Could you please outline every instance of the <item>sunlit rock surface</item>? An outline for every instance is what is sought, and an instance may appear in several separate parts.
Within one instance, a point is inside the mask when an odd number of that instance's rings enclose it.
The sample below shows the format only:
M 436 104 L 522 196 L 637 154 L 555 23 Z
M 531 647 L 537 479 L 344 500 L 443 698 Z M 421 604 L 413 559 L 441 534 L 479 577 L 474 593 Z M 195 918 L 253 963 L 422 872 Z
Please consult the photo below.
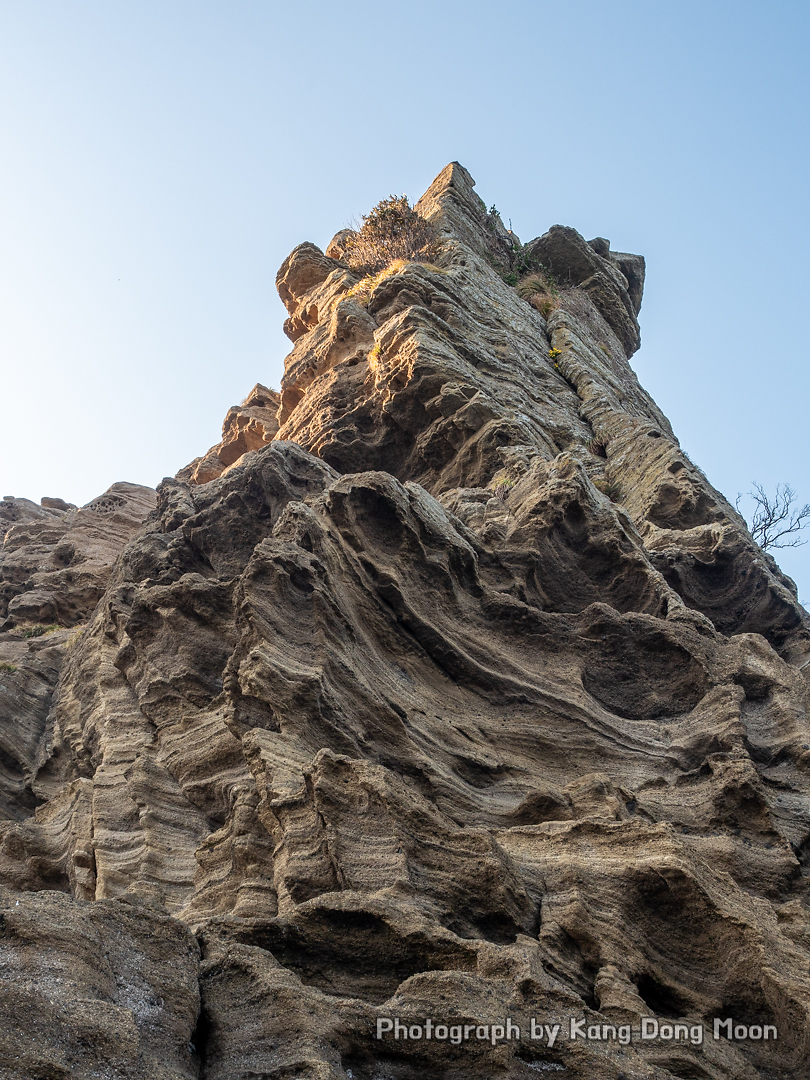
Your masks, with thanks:
M 348 266 L 305 243 L 286 259 L 277 278 L 293 343 L 279 397 L 260 386 L 226 418 L 223 442 L 159 488 L 156 508 L 141 526 L 119 526 L 120 556 L 106 571 L 102 599 L 52 621 L 80 628 L 25 638 L 17 610 L 51 620 L 9 588 L 0 703 L 0 1072 L 4 1077 L 285 1078 L 526 1078 L 550 1072 L 573 1078 L 747 1080 L 806 1075 L 810 1005 L 808 620 L 791 583 L 753 542 L 742 519 L 687 456 L 627 362 L 637 345 L 644 261 L 556 225 L 529 244 L 562 285 L 548 321 L 497 273 L 513 239 L 476 195 L 468 172 L 451 164 L 417 205 L 443 238 L 438 265 L 405 264 L 366 288 Z M 520 1025 L 521 1039 L 376 1039 L 376 1021 L 396 1017 L 408 1025 Z M 633 1041 L 569 1039 L 569 1021 L 632 1027 Z M 778 1039 L 713 1039 L 714 1019 L 777 1028 Z M 706 1032 L 704 1039 L 640 1039 L 642 1017 Z M 21 506 L 16 529 L 57 529 L 55 511 Z M 531 1019 L 562 1028 L 554 1043 L 530 1037 Z M 54 612 L 71 588 L 47 574 Z M 33 564 L 46 540 L 33 532 L 27 550 Z
M 257 383 L 244 401 L 239 405 L 230 408 L 223 423 L 222 440 L 208 451 L 202 458 L 197 458 L 179 473 L 178 477 L 194 485 L 206 483 L 219 476 L 247 452 L 260 448 L 271 441 L 278 429 L 277 415 L 279 404 L 279 396 L 277 392 Z

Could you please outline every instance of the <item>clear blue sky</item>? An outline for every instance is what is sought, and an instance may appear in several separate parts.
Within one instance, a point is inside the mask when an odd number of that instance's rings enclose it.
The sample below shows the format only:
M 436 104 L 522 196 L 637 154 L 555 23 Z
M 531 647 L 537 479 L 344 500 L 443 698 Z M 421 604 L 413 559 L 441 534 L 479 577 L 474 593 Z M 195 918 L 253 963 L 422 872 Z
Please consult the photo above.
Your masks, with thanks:
M 258 381 L 277 386 L 287 348 L 274 274 L 291 247 L 306 239 L 324 246 L 334 232 L 392 191 L 417 197 L 446 163 L 457 158 L 471 171 L 487 204 L 494 202 L 524 241 L 561 222 L 647 257 L 648 281 L 641 317 L 644 344 L 633 362 L 643 383 L 669 416 L 685 449 L 731 499 L 754 481 L 791 483 L 802 501 L 810 501 L 806 431 L 808 376 L 808 63 L 810 7 L 806 2 L 549 2 L 278 3 L 273 0 L 0 0 L 0 337 L 3 453 L 0 462 L 0 494 L 86 501 L 120 479 L 153 485 L 217 441 L 224 412 Z M 810 546 L 776 556 L 810 599 Z

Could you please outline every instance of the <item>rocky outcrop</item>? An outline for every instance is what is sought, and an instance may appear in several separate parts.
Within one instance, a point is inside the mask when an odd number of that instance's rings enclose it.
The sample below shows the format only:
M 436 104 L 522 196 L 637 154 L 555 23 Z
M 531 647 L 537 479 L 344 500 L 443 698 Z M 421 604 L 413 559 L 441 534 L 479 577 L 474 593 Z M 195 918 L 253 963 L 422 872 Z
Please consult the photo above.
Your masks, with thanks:
M 203 457 L 195 459 L 178 474 L 178 478 L 194 485 L 206 483 L 218 477 L 246 453 L 258 449 L 272 441 L 278 429 L 277 414 L 280 400 L 277 392 L 257 383 L 242 404 L 230 408 L 223 423 L 222 440 L 208 451 Z
M 611 252 L 607 241 L 600 237 L 587 243 L 574 229 L 557 225 L 526 246 L 530 255 L 551 271 L 562 285 L 579 288 L 586 293 L 619 340 L 628 358 L 637 350 L 640 344 L 640 335 L 636 317 L 640 309 L 645 275 L 645 261 L 639 256 Z
M 140 1080 L 190 1080 L 199 1076 L 199 1060 L 194 1042 L 199 1014 L 198 944 L 185 925 L 139 906 L 107 901 L 83 906 L 52 892 L 20 896 L 0 886 L 0 945 L 2 949 L 0 1073 L 5 1080 L 83 1076 L 125 1077 Z
M 0 629 L 36 624 L 74 625 L 88 618 L 103 593 L 110 568 L 124 544 L 137 530 L 154 505 L 155 495 L 153 489 L 128 483 L 116 483 L 103 494 L 80 509 L 56 499 L 45 499 L 41 510 L 27 500 L 7 499 L 2 503 L 4 531 L 0 565 Z
M 63 512 L 76 508 L 74 504 L 70 504 L 61 499 L 44 497 L 39 505 L 28 499 L 5 496 L 0 504 L 0 539 L 4 537 L 9 528 L 15 525 L 32 521 L 59 520 Z
M 70 646 L 36 638 L 41 683 L 59 681 L 16 737 L 29 769 L 0 830 L 9 1034 L 0 1033 L 0 1054 L 39 1053 L 31 1067 L 61 1075 L 317 1078 L 510 1077 L 761 1079 L 803 1075 L 810 1031 L 808 621 L 790 582 L 753 542 L 741 518 L 683 453 L 665 417 L 636 381 L 622 334 L 638 313 L 644 262 L 555 227 L 547 234 L 592 271 L 564 289 L 547 321 L 493 268 L 493 222 L 458 164 L 446 168 L 417 207 L 443 235 L 441 265 L 401 264 L 367 281 L 309 243 L 294 250 L 278 274 L 293 345 L 283 380 L 277 430 L 267 445 L 243 449 L 217 477 L 164 480 L 154 512 L 124 549 L 86 626 Z M 53 994 L 34 958 L 79 957 Z M 22 1010 L 37 1004 L 47 989 L 47 1024 L 23 1045 Z M 715 1017 L 761 1031 L 758 1039 L 712 1038 Z M 688 1033 L 641 1040 L 641 1017 Z M 596 1028 L 599 1038 L 571 1038 L 571 1020 Z M 113 1050 L 106 1039 L 114 1016 L 127 1037 Z M 393 1038 L 393 1017 L 422 1037 Z M 58 948 L 41 929 L 47 919 L 60 927 Z M 521 1038 L 493 1035 L 510 1017 Z M 559 1032 L 532 1039 L 531 1019 Z M 426 1017 L 446 1035 L 425 1039 Z

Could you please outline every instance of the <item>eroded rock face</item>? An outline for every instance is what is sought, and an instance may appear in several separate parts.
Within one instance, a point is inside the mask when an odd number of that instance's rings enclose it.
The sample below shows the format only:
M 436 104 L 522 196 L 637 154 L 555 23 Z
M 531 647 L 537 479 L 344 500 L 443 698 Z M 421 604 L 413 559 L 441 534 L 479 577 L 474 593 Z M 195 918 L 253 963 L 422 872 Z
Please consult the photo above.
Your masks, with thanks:
M 272 441 L 278 429 L 277 416 L 280 400 L 277 392 L 257 383 L 242 403 L 230 408 L 223 423 L 221 442 L 213 447 L 201 458 L 197 458 L 178 474 L 178 478 L 194 485 L 204 484 L 218 477 L 246 453 L 259 448 Z
M 155 505 L 155 491 L 139 485 L 119 483 L 80 509 L 58 498 L 43 498 L 40 507 L 26 499 L 5 498 L 0 506 L 3 545 L 0 549 L 0 820 L 21 820 L 30 816 L 41 801 L 31 788 L 62 663 L 104 592 L 112 566 L 121 551 Z
M 103 494 L 79 509 L 58 499 L 44 499 L 42 509 L 27 500 L 6 499 L 0 507 L 0 517 L 4 530 L 0 559 L 0 630 L 33 624 L 54 624 L 72 626 L 85 620 L 93 610 L 104 591 L 109 570 L 121 549 L 155 505 L 155 494 L 151 488 L 127 483 L 116 483 Z
M 30 1080 L 34 1077 L 131 1077 L 138 1080 L 190 1080 L 199 1076 L 199 1061 L 193 1041 L 199 1015 L 198 944 L 184 924 L 139 906 L 107 901 L 85 906 L 51 891 L 22 897 L 0 886 L 0 954 L 3 958 L 0 985 L 0 1014 L 4 1023 L 0 1037 L 0 1074 L 7 1080 Z
M 589 296 L 595 306 L 616 335 L 628 358 L 639 348 L 640 340 L 637 317 L 641 304 L 645 271 L 645 263 L 643 257 L 611 252 L 608 241 L 598 238 L 587 243 L 574 229 L 556 225 L 542 236 L 527 245 L 529 252 L 554 274 L 557 280 L 563 285 L 578 287 Z
M 15 525 L 33 521 L 38 521 L 59 519 L 62 512 L 77 508 L 61 499 L 46 497 L 42 499 L 39 505 L 28 499 L 5 496 L 0 504 L 0 536 L 4 536 L 8 529 Z
M 38 638 L 31 716 L 14 735 L 29 768 L 0 827 L 0 868 L 13 974 L 35 958 L 52 947 L 36 926 L 50 911 L 68 951 L 103 966 L 111 939 L 123 980 L 84 990 L 88 960 L 48 1000 L 49 1025 L 32 1040 L 58 1076 L 164 1076 L 309 1078 L 526 1077 L 551 1070 L 573 1078 L 746 1078 L 803 1075 L 810 1031 L 808 620 L 790 583 L 752 541 L 742 520 L 681 451 L 666 419 L 639 385 L 627 361 L 643 282 L 643 261 L 556 227 L 538 241 L 550 262 L 561 249 L 578 277 L 547 321 L 491 268 L 492 222 L 461 165 L 446 168 L 418 205 L 445 237 L 440 267 L 406 264 L 367 288 L 336 258 L 301 244 L 278 274 L 293 345 L 282 387 L 278 432 L 254 449 L 233 439 L 234 460 L 215 477 L 183 475 L 160 485 L 156 510 L 123 550 L 86 627 L 69 647 Z M 521 1040 L 376 1039 L 377 1020 L 408 1024 L 520 1025 Z M 18 1014 L 40 994 L 41 976 L 7 984 L 13 1025 L 0 1041 L 8 1061 L 21 1051 Z M 777 1041 L 712 1039 L 714 1017 L 778 1027 Z M 570 1019 L 636 1028 L 632 1043 L 569 1039 Z M 703 1042 L 639 1039 L 643 1016 L 707 1031 Z M 102 1006 L 81 1052 L 72 1033 L 81 1023 L 65 987 Z M 114 1010 L 128 1036 L 111 1058 L 104 1026 Z M 165 987 L 142 1014 L 127 987 Z M 554 1044 L 530 1037 L 531 1019 L 562 1028 Z

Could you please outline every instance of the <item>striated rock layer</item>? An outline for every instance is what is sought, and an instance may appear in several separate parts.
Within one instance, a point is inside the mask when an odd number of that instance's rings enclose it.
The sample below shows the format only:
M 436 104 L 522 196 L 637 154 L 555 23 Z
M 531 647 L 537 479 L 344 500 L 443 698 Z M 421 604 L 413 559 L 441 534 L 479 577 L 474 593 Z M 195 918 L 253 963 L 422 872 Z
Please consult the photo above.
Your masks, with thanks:
M 80 630 L 23 640 L 15 621 L 0 646 L 26 652 L 26 682 L 0 721 L 0 740 L 16 739 L 0 801 L 0 1076 L 289 1079 L 526 1078 L 549 1071 L 573 1078 L 739 1080 L 806 1076 L 810 1023 L 808 621 L 792 583 L 753 542 L 742 519 L 689 459 L 627 362 L 637 345 L 644 261 L 557 225 L 527 246 L 561 285 L 547 320 L 497 273 L 516 241 L 476 196 L 469 173 L 451 164 L 416 206 L 442 236 L 440 265 L 405 263 L 362 283 L 347 264 L 306 243 L 285 259 L 277 280 L 293 345 L 278 400 L 261 385 L 226 420 L 222 443 L 158 489 L 157 506 L 108 572 L 104 594 Z M 69 588 L 48 578 L 55 613 Z M 394 1018 L 423 1037 L 394 1038 Z M 598 1036 L 572 1039 L 571 1020 Z M 559 1033 L 532 1038 L 532 1021 Z M 424 1038 L 428 1017 L 446 1034 Z M 522 1033 L 498 1036 L 508 1017 Z M 734 1024 L 715 1040 L 715 1019 Z
M 139 485 L 118 483 L 80 509 L 57 498 L 43 498 L 39 506 L 28 500 L 6 497 L 0 505 L 0 532 L 3 542 L 0 551 L 0 820 L 25 820 L 41 801 L 30 787 L 47 747 L 46 728 L 65 651 L 72 647 L 105 590 L 111 568 L 127 541 L 136 533 L 155 504 L 155 491 Z

